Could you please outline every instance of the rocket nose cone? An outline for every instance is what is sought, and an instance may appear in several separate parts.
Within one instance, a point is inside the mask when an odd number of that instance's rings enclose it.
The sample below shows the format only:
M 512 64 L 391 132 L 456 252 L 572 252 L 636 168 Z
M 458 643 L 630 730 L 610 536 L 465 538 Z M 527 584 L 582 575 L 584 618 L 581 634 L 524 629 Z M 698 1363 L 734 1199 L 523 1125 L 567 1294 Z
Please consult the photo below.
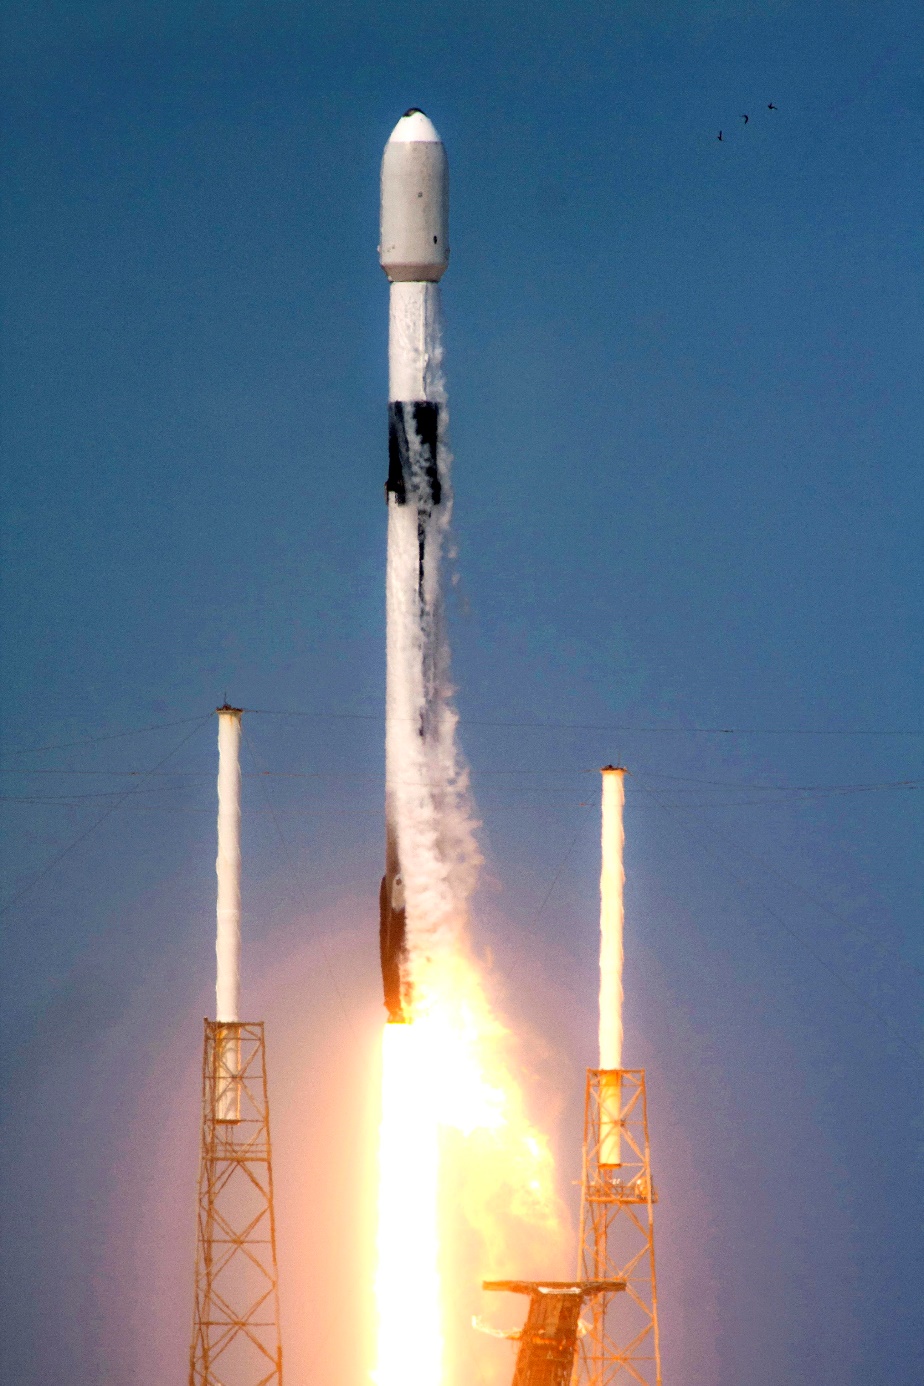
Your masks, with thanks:
M 403 115 L 394 128 L 389 139 L 388 143 L 441 143 L 440 138 L 434 126 L 427 116 L 417 108 L 411 108 Z
M 380 262 L 391 282 L 438 282 L 447 267 L 449 250 L 448 231 L 448 173 L 446 151 L 432 123 L 419 109 L 411 108 L 398 122 L 384 149 L 381 170 L 381 209 L 379 254 Z

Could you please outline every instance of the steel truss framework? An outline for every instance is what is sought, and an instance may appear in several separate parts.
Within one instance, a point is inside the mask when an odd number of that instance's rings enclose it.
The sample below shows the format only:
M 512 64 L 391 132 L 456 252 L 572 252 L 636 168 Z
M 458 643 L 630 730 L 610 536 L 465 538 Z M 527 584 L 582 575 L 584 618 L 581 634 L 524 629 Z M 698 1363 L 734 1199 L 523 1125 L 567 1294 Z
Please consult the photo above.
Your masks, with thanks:
M 605 1292 L 625 1291 L 625 1283 L 617 1281 L 590 1282 L 484 1281 L 483 1289 L 529 1294 L 530 1302 L 526 1321 L 521 1331 L 506 1335 L 520 1342 L 512 1386 L 566 1386 L 573 1374 L 576 1342 L 581 1325 L 580 1310 L 586 1298 Z
M 282 1386 L 282 1366 L 271 1152 L 263 1023 L 222 1023 L 205 1020 L 202 1081 L 203 1114 L 199 1181 L 194 1315 L 188 1386 Z
M 651 1177 L 645 1079 L 644 1070 L 588 1070 L 586 1083 L 579 1274 L 585 1280 L 625 1280 L 625 1294 L 602 1293 L 592 1298 L 589 1330 L 580 1341 L 575 1373 L 576 1386 L 627 1386 L 630 1380 L 645 1386 L 662 1386 L 655 1267 L 653 1206 L 657 1199 Z

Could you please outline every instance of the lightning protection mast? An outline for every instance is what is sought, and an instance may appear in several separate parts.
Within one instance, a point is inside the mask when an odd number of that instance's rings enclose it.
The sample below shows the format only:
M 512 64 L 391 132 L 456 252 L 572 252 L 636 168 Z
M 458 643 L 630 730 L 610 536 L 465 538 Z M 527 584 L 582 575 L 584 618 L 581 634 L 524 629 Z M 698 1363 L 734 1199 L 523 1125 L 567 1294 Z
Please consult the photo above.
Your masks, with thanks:
M 602 832 L 599 1068 L 587 1069 L 586 1081 L 579 1264 L 578 1275 L 586 1281 L 624 1282 L 625 1293 L 602 1292 L 590 1300 L 590 1329 L 580 1341 L 575 1386 L 628 1386 L 629 1380 L 645 1386 L 662 1386 L 655 1269 L 653 1206 L 657 1199 L 651 1177 L 645 1071 L 623 1068 L 623 1007 L 624 768 L 607 765 L 602 771 Z
M 240 766 L 241 710 L 225 705 L 217 709 L 219 758 L 218 799 L 216 1020 L 205 1020 L 202 1077 L 202 1124 L 198 1203 L 194 1314 L 188 1386 L 282 1386 L 282 1361 L 268 1096 L 263 1022 L 241 1022 L 239 1012 L 240 978 Z

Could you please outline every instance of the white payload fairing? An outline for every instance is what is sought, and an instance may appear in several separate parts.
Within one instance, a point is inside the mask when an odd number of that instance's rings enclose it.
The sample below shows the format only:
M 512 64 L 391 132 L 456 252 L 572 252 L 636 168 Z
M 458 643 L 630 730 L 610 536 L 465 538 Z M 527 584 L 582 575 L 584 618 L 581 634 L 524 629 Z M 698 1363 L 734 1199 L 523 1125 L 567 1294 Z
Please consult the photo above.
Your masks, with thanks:
M 411 813 L 400 811 L 408 780 L 419 773 L 410 762 L 427 756 L 427 743 L 439 734 L 430 719 L 439 673 L 439 557 L 440 509 L 447 501 L 440 448 L 444 396 L 441 369 L 439 281 L 448 265 L 448 171 L 445 150 L 430 119 L 414 107 L 399 120 L 386 145 L 381 168 L 381 225 L 379 260 L 390 282 L 389 358 L 389 459 L 386 493 L 388 507 L 386 753 L 386 867 L 380 890 L 380 942 L 385 1002 L 390 1022 L 406 1022 L 411 993 L 408 972 L 405 857 Z
M 381 171 L 380 262 L 391 283 L 437 283 L 448 266 L 448 166 L 444 147 L 432 123 L 422 111 L 412 108 L 401 117 L 385 146 Z

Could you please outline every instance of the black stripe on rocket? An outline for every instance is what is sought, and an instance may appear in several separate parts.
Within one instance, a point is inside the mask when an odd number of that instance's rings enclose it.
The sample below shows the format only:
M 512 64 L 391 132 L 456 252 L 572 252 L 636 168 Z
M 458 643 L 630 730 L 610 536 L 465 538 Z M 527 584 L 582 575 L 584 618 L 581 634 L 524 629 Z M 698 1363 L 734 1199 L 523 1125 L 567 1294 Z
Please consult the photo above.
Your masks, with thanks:
M 389 470 L 385 489 L 399 505 L 415 504 L 417 510 L 419 555 L 418 590 L 423 605 L 426 527 L 433 509 L 441 503 L 442 489 L 438 465 L 439 404 L 429 401 L 394 401 L 389 404 Z M 394 824 L 386 823 L 386 870 L 380 886 L 380 950 L 385 1005 L 390 1023 L 404 1023 L 407 1019 L 405 1005 L 408 999 L 408 985 L 403 975 L 407 956 L 405 900 Z
M 438 467 L 439 404 L 428 401 L 394 401 L 389 404 L 389 469 L 385 492 L 394 495 L 398 503 L 404 506 L 409 496 L 417 496 L 418 506 L 424 505 L 429 508 L 440 504 L 442 491 Z
M 427 401 L 404 402 L 398 401 L 389 403 L 389 470 L 385 494 L 393 494 L 398 504 L 405 505 L 409 499 L 416 502 L 418 517 L 418 535 L 419 555 L 418 590 L 423 603 L 426 525 L 434 507 L 440 505 L 442 493 L 438 464 L 439 404 Z

